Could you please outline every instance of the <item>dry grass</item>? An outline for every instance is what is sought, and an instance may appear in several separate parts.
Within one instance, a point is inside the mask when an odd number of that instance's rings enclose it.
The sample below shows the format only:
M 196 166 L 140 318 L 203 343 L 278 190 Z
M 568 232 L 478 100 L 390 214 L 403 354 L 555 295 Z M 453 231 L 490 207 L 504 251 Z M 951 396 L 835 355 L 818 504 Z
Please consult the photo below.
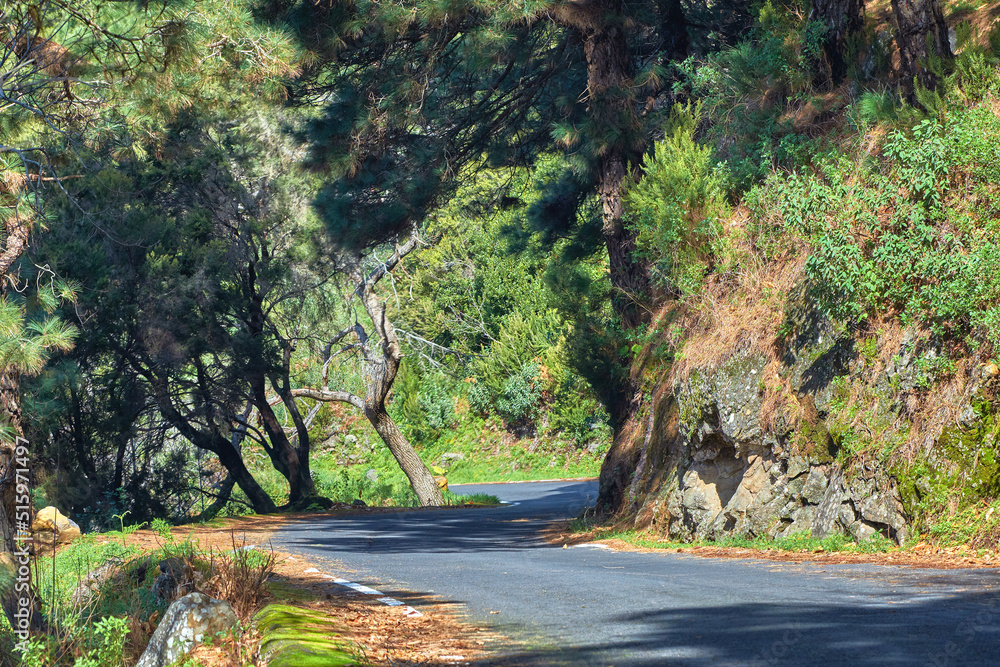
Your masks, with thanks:
M 784 318 L 785 296 L 803 276 L 806 252 L 796 252 L 793 256 L 770 262 L 761 261 L 747 230 L 750 221 L 749 212 L 741 206 L 726 224 L 727 233 L 736 253 L 745 260 L 745 268 L 737 275 L 709 280 L 701 294 L 686 305 L 684 315 L 678 320 L 685 333 L 683 346 L 666 379 L 668 384 L 685 381 L 694 369 L 712 372 L 737 354 L 760 353 L 776 368 L 780 362 L 776 340 L 776 334 Z
M 751 223 L 749 209 L 738 207 L 724 225 L 728 242 L 734 254 L 740 257 L 742 267 L 739 272 L 722 277 L 712 276 L 698 296 L 680 305 L 672 304 L 656 315 L 655 321 L 665 320 L 669 309 L 681 311 L 669 313 L 674 320 L 675 337 L 682 341 L 674 362 L 658 383 L 661 392 L 686 381 L 694 370 L 711 373 L 734 357 L 741 355 L 760 355 L 765 359 L 762 425 L 774 427 L 778 414 L 797 421 L 800 410 L 787 379 L 780 375 L 782 348 L 777 333 L 784 319 L 787 295 L 803 278 L 807 252 L 801 247 L 791 249 L 786 256 L 767 262 L 762 259 Z
M 248 622 L 254 614 L 272 597 L 268 590 L 267 583 L 274 574 L 278 558 L 273 550 L 247 549 L 238 544 L 235 531 L 231 531 L 231 539 L 232 551 L 216 559 L 213 551 L 210 567 L 210 576 L 201 591 L 213 597 L 228 601 L 241 621 Z
M 964 22 L 969 22 L 973 29 L 973 40 L 981 45 L 986 45 L 990 31 L 1000 22 L 1000 2 L 995 1 L 979 3 L 966 0 L 946 0 L 942 4 L 949 25 L 954 26 Z M 973 4 L 980 5 L 973 10 Z

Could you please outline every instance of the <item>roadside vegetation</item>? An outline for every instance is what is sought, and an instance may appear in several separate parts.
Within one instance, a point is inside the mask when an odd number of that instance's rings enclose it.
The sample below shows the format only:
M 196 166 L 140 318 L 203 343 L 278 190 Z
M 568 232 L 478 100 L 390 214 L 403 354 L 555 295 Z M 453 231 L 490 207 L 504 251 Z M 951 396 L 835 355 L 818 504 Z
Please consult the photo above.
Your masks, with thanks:
M 649 531 L 642 531 L 619 526 L 609 526 L 584 517 L 571 521 L 568 527 L 567 539 L 574 542 L 582 538 L 592 541 L 617 540 L 633 546 L 657 550 L 681 550 L 698 548 L 743 549 L 761 551 L 790 552 L 870 554 L 882 554 L 899 551 L 900 547 L 879 533 L 859 543 L 843 535 L 833 535 L 823 538 L 815 538 L 806 533 L 795 534 L 789 537 L 767 538 L 749 538 L 738 536 L 729 536 L 713 541 L 684 542 L 667 540 Z
M 48 609 L 58 610 L 59 631 L 31 639 L 27 653 L 15 653 L 8 636 L 0 642 L 0 664 L 33 667 L 62 665 L 123 667 L 136 664 L 172 600 L 196 591 L 231 604 L 238 623 L 225 634 L 209 638 L 176 664 L 185 666 L 210 665 L 288 664 L 359 665 L 432 659 L 437 653 L 458 652 L 474 655 L 476 648 L 462 644 L 466 635 L 446 613 L 400 621 L 397 609 L 329 594 L 331 583 L 316 573 L 309 563 L 272 550 L 267 536 L 282 521 L 277 518 L 253 523 L 218 520 L 210 524 L 173 528 L 161 520 L 146 528 L 136 526 L 84 536 L 75 542 L 40 554 L 37 560 L 39 591 Z

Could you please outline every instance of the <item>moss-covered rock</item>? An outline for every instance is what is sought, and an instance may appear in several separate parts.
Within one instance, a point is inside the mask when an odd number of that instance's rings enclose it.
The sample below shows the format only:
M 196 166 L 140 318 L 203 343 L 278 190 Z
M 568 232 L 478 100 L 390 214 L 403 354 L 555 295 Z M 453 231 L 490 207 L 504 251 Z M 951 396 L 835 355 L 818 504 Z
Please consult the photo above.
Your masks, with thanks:
M 260 611 L 254 619 L 261 633 L 261 652 L 270 667 L 332 667 L 359 664 L 348 642 L 338 637 L 339 627 L 335 621 L 320 611 L 272 603 Z

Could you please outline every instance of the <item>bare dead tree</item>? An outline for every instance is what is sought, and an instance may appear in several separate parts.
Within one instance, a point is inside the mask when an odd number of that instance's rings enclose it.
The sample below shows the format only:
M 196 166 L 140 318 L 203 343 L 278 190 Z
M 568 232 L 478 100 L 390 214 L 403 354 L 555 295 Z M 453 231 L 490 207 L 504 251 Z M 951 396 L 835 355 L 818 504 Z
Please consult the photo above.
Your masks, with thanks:
M 347 403 L 362 411 L 392 454 L 407 477 L 421 505 L 434 506 L 443 504 L 442 494 L 432 474 L 387 411 L 386 401 L 398 372 L 403 355 L 397 332 L 387 313 L 386 301 L 377 294 L 376 288 L 380 281 L 391 273 L 405 257 L 418 247 L 419 239 L 414 229 L 405 243 L 395 245 L 389 258 L 367 273 L 358 264 L 351 272 L 355 287 L 351 296 L 361 303 L 371 323 L 371 333 L 359 321 L 339 332 L 326 344 L 321 388 L 298 388 L 290 391 L 294 397 L 312 399 L 318 401 Z M 365 394 L 363 398 L 346 390 L 330 389 L 329 384 L 329 368 L 339 353 L 357 354 L 362 361 Z

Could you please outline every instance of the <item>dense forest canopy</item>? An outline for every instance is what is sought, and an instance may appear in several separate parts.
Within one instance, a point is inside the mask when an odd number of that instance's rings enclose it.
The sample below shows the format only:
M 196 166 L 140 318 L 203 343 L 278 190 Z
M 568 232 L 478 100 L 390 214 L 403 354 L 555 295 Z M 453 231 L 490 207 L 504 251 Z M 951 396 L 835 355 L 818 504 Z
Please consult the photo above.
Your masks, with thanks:
M 22 438 L 31 443 L 34 500 L 72 512 L 88 530 L 131 522 L 322 507 L 359 498 L 381 483 L 401 501 L 435 506 L 447 501 L 434 476 L 460 441 L 520 465 L 535 457 L 556 468 L 629 442 L 664 378 L 682 378 L 685 341 L 722 321 L 717 305 L 769 284 L 769 266 L 800 267 L 813 300 L 849 329 L 884 325 L 886 317 L 929 333 L 945 353 L 927 371 L 928 386 L 954 372 L 957 358 L 990 359 L 1000 339 L 996 222 L 1000 208 L 999 33 L 995 5 L 953 7 L 939 0 L 893 0 L 889 6 L 850 0 L 736 2 L 583 0 L 414 1 L 238 0 L 114 2 L 28 0 L 0 5 L 0 454 L 7 469 Z M 14 551 L 15 486 L 9 474 L 0 481 L 0 522 L 6 551 Z M 628 510 L 628 484 L 606 471 L 600 502 L 604 510 Z

